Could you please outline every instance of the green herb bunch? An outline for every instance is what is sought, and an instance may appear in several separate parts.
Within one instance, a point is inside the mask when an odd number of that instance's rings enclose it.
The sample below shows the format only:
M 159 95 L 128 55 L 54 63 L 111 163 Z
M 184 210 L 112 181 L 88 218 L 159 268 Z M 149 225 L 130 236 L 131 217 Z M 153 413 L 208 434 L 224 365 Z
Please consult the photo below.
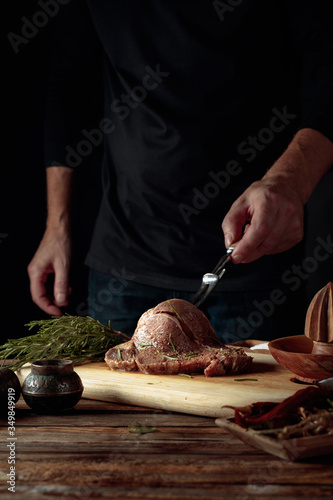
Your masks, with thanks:
M 86 361 L 94 362 L 103 360 L 107 350 L 130 339 L 127 335 L 113 330 L 110 323 L 106 326 L 88 316 L 74 316 L 67 314 L 62 316 L 44 320 L 36 320 L 24 325 L 31 329 L 39 326 L 38 332 L 33 335 L 16 339 L 8 339 L 6 343 L 0 346 L 0 359 L 3 365 L 6 360 L 11 359 L 16 360 L 8 366 L 14 370 L 18 370 L 26 363 L 31 363 L 36 360 L 41 359 L 63 359 L 67 358 L 72 360 L 75 365 L 80 364 Z

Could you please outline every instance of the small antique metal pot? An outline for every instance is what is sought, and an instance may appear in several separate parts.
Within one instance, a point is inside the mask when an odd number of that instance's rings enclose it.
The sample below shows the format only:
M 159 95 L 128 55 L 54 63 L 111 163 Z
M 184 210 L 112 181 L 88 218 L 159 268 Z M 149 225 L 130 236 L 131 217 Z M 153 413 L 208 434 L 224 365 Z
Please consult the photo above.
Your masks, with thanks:
M 0 413 L 8 412 L 8 401 L 16 403 L 20 397 L 21 391 L 21 386 L 18 378 L 14 371 L 7 367 L 1 367 L 0 370 Z
M 79 376 L 73 369 L 73 363 L 69 360 L 37 360 L 31 364 L 31 371 L 24 381 L 22 387 L 22 394 L 25 401 L 30 408 L 40 413 L 58 413 L 73 408 L 79 400 L 83 391 L 83 385 Z

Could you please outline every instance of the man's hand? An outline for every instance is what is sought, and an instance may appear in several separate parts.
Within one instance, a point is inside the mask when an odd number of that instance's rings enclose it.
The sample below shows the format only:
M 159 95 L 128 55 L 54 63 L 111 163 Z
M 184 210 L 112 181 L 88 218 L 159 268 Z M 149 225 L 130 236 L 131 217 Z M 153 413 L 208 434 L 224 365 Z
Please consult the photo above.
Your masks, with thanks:
M 233 263 L 247 263 L 255 260 L 263 255 L 279 253 L 289 249 L 302 240 L 303 234 L 303 220 L 304 206 L 299 194 L 283 183 L 278 179 L 263 180 L 254 183 L 237 199 L 224 219 L 222 226 L 225 235 L 226 245 L 230 246 L 236 240 L 241 239 L 232 255 Z M 251 223 L 247 225 L 243 238 L 240 231 L 247 221 Z
M 60 307 L 67 305 L 70 291 L 68 281 L 71 252 L 70 227 L 70 205 L 73 170 L 67 167 L 59 166 L 47 167 L 47 221 L 45 233 L 39 246 L 33 258 L 28 267 L 28 272 L 30 279 L 30 288 L 32 299 L 43 311 L 51 315 L 58 316 L 62 314 Z M 49 291 L 47 286 L 48 278 L 54 277 L 53 291 Z
M 71 248 L 70 239 L 68 234 L 59 234 L 51 233 L 46 230 L 43 238 L 33 258 L 28 267 L 28 272 L 30 279 L 30 289 L 33 302 L 41 308 L 45 312 L 54 316 L 61 316 L 62 313 L 60 307 L 68 305 L 68 296 L 71 292 L 68 282 Z M 47 283 L 50 275 L 54 275 L 53 291 L 48 290 Z
M 233 263 L 248 263 L 266 254 L 274 254 L 288 250 L 301 241 L 303 237 L 303 222 L 304 206 L 319 181 L 333 164 L 333 143 L 319 132 L 311 129 L 302 129 L 296 135 L 285 152 L 268 171 L 262 179 L 254 183 L 234 202 L 222 223 L 226 247 L 228 247 L 234 242 L 241 239 L 232 255 Z M 246 231 L 242 237 L 242 229 L 247 222 Z

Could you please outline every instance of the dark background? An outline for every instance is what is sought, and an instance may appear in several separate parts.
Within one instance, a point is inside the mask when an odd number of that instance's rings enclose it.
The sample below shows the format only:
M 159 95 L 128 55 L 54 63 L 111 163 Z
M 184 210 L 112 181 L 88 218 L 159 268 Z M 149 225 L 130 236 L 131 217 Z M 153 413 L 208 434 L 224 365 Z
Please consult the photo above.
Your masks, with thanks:
M 3 106 L 2 164 L 0 171 L 0 184 L 1 188 L 0 213 L 0 341 L 4 342 L 8 338 L 18 338 L 27 334 L 28 330 L 24 325 L 31 320 L 49 318 L 31 301 L 27 267 L 37 248 L 44 231 L 46 212 L 46 200 L 43 137 L 43 127 L 49 56 L 50 52 L 50 32 L 52 17 L 26 44 L 20 43 L 16 54 L 7 36 L 11 32 L 22 36 L 22 28 L 25 22 L 24 17 L 31 21 L 35 13 L 42 10 L 37 1 L 16 1 L 8 7 L 3 30 L 2 42 L 4 75 Z M 87 296 L 87 269 L 83 262 L 88 248 L 91 233 L 98 206 L 98 200 L 100 193 L 100 164 L 101 148 L 97 148 L 86 164 L 79 167 L 75 174 L 76 178 L 72 213 L 73 256 L 70 282 L 73 288 L 70 304 L 64 311 L 77 315 L 79 310 L 84 314 Z
M 0 341 L 4 342 L 8 338 L 18 338 L 29 333 L 25 325 L 28 321 L 49 317 L 31 302 L 26 268 L 39 244 L 44 229 L 46 210 L 45 185 L 45 175 L 43 163 L 43 123 L 50 39 L 51 18 L 26 44 L 19 44 L 19 51 L 16 55 L 6 35 L 11 32 L 22 36 L 23 16 L 32 21 L 34 14 L 42 10 L 37 1 L 26 0 L 13 2 L 7 9 L 2 35 L 3 59 L 3 82 L 2 93 L 3 107 L 2 148 L 0 176 L 1 195 L 0 230 Z M 88 247 L 94 219 L 97 211 L 100 191 L 99 177 L 100 151 L 84 166 L 80 166 L 76 174 L 76 184 L 73 207 L 73 254 L 71 276 L 72 294 L 70 304 L 66 311 L 72 314 L 84 314 L 87 296 L 87 270 L 83 262 Z M 328 235 L 333 234 L 333 174 L 331 170 L 319 185 L 308 204 L 309 211 L 306 234 L 306 255 L 311 256 L 316 245 L 316 239 L 319 235 L 326 241 Z M 333 279 L 333 255 L 327 260 L 320 264 L 317 271 L 311 274 L 307 282 L 309 301 L 317 290 Z

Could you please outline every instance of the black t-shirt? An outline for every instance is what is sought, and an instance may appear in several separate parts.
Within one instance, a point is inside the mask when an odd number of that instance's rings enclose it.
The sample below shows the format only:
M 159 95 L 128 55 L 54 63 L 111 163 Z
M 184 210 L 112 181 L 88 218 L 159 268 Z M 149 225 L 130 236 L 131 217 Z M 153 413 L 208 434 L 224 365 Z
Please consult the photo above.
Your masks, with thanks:
M 235 2 L 196 0 L 151 0 L 73 1 L 63 6 L 54 21 L 54 55 L 52 59 L 46 130 L 46 166 L 63 164 L 78 169 L 104 138 L 102 177 L 103 197 L 86 263 L 97 270 L 154 286 L 195 291 L 203 273 L 211 271 L 225 250 L 221 223 L 232 203 L 252 182 L 260 178 L 284 150 L 298 128 L 312 127 L 333 140 L 333 38 L 327 1 L 287 1 L 246 0 Z M 266 256 L 251 264 L 234 266 L 223 279 L 223 289 L 232 291 L 262 289 L 278 281 L 291 264 L 299 260 L 301 244 L 278 256 Z M 97 126 L 88 128 L 93 92 L 103 80 L 103 110 Z

